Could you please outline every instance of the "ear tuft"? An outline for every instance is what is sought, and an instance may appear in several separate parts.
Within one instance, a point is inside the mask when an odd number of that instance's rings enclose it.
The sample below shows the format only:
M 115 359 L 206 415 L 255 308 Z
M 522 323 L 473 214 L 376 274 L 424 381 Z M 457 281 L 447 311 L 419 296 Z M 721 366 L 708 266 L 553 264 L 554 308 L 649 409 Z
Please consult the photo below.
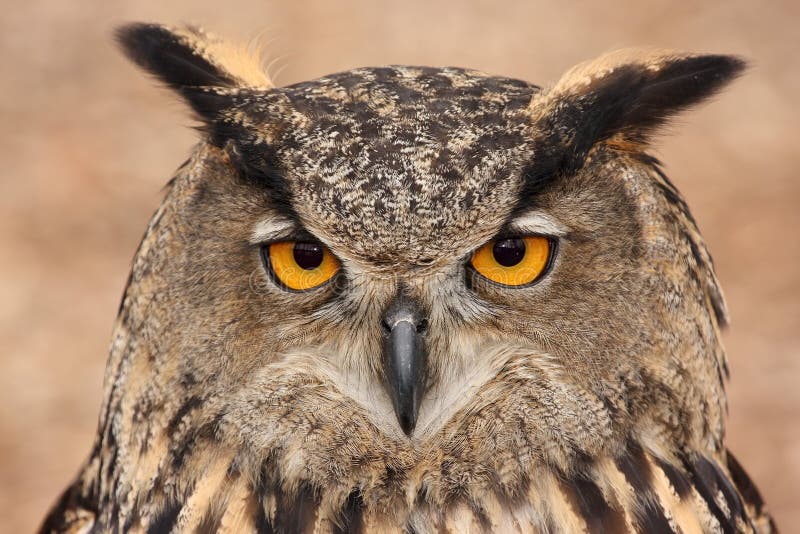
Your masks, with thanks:
M 139 66 L 155 76 L 181 95 L 204 121 L 213 121 L 230 102 L 232 94 L 242 88 L 268 88 L 272 85 L 260 66 L 259 58 L 242 48 L 231 46 L 198 28 L 172 28 L 158 24 L 134 23 L 118 28 L 115 34 L 118 43 L 128 57 Z
M 179 89 L 186 86 L 199 87 L 233 87 L 236 81 L 201 53 L 202 49 L 199 42 L 193 42 L 179 33 L 160 25 L 140 23 L 135 23 L 119 28 L 116 32 L 116 38 L 126 55 L 137 65 L 153 74 L 173 88 Z
M 744 71 L 745 61 L 733 56 L 719 55 L 691 55 L 668 52 L 651 52 L 636 50 L 623 50 L 611 53 L 571 69 L 550 89 L 536 95 L 531 103 L 531 110 L 535 121 L 545 129 L 560 131 L 560 142 L 579 159 L 596 143 L 613 138 L 626 144 L 645 144 L 658 128 L 678 113 L 710 97 Z

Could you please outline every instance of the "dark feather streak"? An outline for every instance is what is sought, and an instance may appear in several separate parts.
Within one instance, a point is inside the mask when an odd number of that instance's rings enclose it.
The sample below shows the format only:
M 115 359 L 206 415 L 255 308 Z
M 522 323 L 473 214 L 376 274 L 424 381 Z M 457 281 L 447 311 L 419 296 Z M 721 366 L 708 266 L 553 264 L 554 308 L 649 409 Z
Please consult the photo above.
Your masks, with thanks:
M 276 511 L 271 523 L 276 532 L 287 533 L 300 533 L 309 532 L 315 523 L 317 517 L 320 500 L 319 492 L 307 483 L 301 483 L 295 493 L 287 493 L 279 486 L 275 488 L 275 501 Z
M 674 532 L 658 503 L 658 500 L 653 490 L 653 472 L 642 449 L 634 443 L 629 443 L 626 453 L 617 458 L 616 464 L 634 490 L 634 495 L 638 503 L 635 515 L 639 529 L 643 532 L 648 532 L 670 534 Z
M 166 502 L 166 503 L 150 523 L 147 530 L 147 534 L 168 534 L 173 528 L 184 503 L 171 500 Z
M 562 490 L 573 507 L 585 521 L 589 532 L 606 532 L 613 533 L 625 531 L 625 521 L 623 513 L 614 505 L 608 501 L 594 481 L 585 477 L 579 476 L 569 480 L 562 480 Z
M 354 490 L 348 497 L 341 511 L 340 520 L 335 526 L 333 530 L 333 534 L 356 534 L 362 532 L 364 527 L 362 522 L 363 518 L 363 512 L 364 504 L 360 492 Z
M 735 524 L 730 517 L 726 515 L 723 511 L 717 504 L 714 498 L 718 489 L 715 472 L 706 459 L 698 456 L 693 459 L 687 459 L 685 463 L 692 477 L 693 486 L 705 502 L 711 514 L 717 519 L 720 524 L 722 531 L 727 534 L 736 532 Z

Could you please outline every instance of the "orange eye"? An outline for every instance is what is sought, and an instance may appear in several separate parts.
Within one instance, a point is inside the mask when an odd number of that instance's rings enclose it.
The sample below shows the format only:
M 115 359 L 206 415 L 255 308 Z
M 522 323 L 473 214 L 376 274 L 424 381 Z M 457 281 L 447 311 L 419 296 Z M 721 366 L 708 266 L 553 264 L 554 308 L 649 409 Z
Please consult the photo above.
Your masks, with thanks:
M 315 288 L 323 284 L 332 278 L 340 268 L 340 263 L 326 247 L 318 243 L 297 241 L 284 241 L 270 244 L 262 249 L 269 268 L 277 281 L 286 288 L 297 291 L 302 291 Z
M 538 279 L 545 271 L 549 264 L 552 251 L 552 244 L 549 238 L 541 236 L 528 236 L 499 239 L 485 244 L 474 253 L 471 262 L 472 267 L 482 276 L 495 283 L 507 286 L 523 286 L 531 283 Z

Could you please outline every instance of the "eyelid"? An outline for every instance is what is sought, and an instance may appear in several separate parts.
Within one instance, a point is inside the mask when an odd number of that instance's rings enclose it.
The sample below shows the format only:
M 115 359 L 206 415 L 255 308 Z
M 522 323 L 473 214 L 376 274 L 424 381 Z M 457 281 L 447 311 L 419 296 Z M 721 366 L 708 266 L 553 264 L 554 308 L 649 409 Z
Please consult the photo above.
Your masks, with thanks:
M 524 235 L 535 235 L 550 236 L 556 238 L 563 237 L 569 233 L 570 228 L 560 221 L 551 215 L 540 211 L 531 211 L 510 221 L 506 229 L 505 234 Z
M 289 219 L 282 216 L 278 215 L 266 218 L 255 224 L 249 240 L 252 245 L 257 245 L 269 242 L 290 238 L 298 229 L 297 225 Z

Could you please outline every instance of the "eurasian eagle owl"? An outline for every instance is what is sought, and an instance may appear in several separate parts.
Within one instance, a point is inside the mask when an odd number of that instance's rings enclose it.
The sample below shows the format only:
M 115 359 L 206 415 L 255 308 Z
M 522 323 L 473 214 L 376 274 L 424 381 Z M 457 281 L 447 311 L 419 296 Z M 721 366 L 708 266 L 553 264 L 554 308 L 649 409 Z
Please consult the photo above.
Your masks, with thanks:
M 708 251 L 686 204 L 647 149 L 652 136 L 671 116 L 709 97 L 743 70 L 743 61 L 730 56 L 623 51 L 577 66 L 548 88 L 459 68 L 397 66 L 357 69 L 286 87 L 273 87 L 256 62 L 201 30 L 135 23 L 120 30 L 117 37 L 130 58 L 180 94 L 202 122 L 202 139 L 172 180 L 136 254 L 114 332 L 96 443 L 83 469 L 48 517 L 43 531 L 94 532 L 573 532 L 769 532 L 773 527 L 757 492 L 723 442 L 727 367 L 719 332 L 726 322 L 726 309 Z

